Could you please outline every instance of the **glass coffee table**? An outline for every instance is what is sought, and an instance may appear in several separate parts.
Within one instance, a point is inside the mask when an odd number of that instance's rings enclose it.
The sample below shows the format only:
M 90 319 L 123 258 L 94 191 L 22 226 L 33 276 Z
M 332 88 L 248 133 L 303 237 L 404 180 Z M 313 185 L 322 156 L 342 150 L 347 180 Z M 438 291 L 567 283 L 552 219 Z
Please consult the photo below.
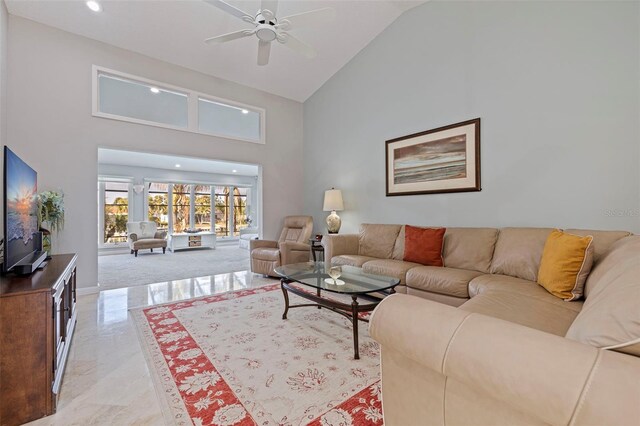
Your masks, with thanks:
M 384 297 L 395 292 L 394 288 L 399 284 L 399 280 L 395 278 L 365 273 L 360 268 L 351 266 L 331 266 L 322 262 L 309 262 L 304 263 L 285 265 L 274 269 L 281 278 L 281 288 L 284 295 L 285 309 L 282 318 L 287 320 L 287 314 L 290 308 L 315 306 L 319 309 L 325 308 L 351 319 L 353 326 L 354 358 L 359 360 L 358 335 L 358 319 L 368 323 L 368 319 L 359 318 L 360 313 L 372 311 Z M 351 296 L 351 303 L 345 303 L 322 296 L 322 291 L 338 294 Z M 290 305 L 288 291 L 314 303 Z M 305 291 L 291 284 L 295 282 L 316 289 L 316 293 Z

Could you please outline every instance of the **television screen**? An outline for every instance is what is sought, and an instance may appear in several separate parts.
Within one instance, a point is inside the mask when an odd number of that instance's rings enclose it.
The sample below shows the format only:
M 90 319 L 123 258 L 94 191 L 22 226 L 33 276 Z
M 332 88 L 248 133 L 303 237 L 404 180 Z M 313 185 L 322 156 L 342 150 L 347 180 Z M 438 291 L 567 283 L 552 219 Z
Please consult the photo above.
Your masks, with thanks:
M 38 249 L 37 190 L 37 173 L 8 148 L 5 146 L 4 168 L 5 219 L 5 247 L 4 270 L 9 271 L 15 265 Z

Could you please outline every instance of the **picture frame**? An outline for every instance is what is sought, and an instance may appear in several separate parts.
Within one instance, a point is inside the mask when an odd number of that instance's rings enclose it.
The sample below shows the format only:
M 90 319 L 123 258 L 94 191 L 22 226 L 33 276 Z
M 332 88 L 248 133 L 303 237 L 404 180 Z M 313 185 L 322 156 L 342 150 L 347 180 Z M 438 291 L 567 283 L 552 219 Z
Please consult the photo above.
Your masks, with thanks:
M 480 134 L 480 117 L 465 121 L 385 141 L 386 177 L 386 196 L 393 196 L 481 191 Z

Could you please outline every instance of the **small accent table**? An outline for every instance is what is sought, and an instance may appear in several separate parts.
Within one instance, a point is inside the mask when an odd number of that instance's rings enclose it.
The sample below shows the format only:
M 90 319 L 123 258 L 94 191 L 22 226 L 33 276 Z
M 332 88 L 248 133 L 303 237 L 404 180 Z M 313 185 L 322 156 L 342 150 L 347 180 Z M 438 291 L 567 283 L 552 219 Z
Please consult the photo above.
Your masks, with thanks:
M 358 332 L 358 321 L 368 322 L 368 319 L 359 318 L 360 313 L 373 311 L 384 297 L 395 292 L 394 288 L 399 284 L 399 280 L 395 278 L 364 273 L 361 268 L 350 266 L 340 266 L 340 281 L 344 284 L 334 284 L 326 281 L 332 281 L 328 273 L 331 265 L 320 262 L 309 262 L 304 263 L 285 265 L 274 269 L 281 278 L 281 288 L 284 296 L 285 308 L 282 318 L 286 320 L 289 309 L 293 308 L 311 306 L 328 309 L 350 319 L 353 325 L 354 359 L 359 359 Z M 323 297 L 322 290 L 351 297 L 351 303 L 345 303 Z M 288 291 L 314 303 L 290 305 Z M 303 290 L 291 284 L 295 282 L 316 289 L 316 293 Z M 360 303 L 364 299 L 369 303 Z
M 310 238 L 309 242 L 311 249 L 313 260 L 315 262 L 320 260 L 321 261 L 325 261 L 324 256 L 324 248 L 321 243 L 321 240 L 317 240 L 314 238 Z M 321 259 L 317 258 L 321 257 Z

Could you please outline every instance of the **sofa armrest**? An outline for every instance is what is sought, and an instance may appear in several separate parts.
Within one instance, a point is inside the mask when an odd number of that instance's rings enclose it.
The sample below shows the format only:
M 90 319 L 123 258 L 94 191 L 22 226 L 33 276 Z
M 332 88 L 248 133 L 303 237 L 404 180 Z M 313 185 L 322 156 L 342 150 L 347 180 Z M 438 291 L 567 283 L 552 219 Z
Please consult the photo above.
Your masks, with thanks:
M 136 233 L 130 233 L 128 236 L 129 240 L 132 242 L 134 242 L 138 240 L 138 237 Z
M 157 239 L 166 239 L 167 233 L 166 231 L 156 231 L 154 235 L 154 238 Z
M 290 241 L 285 241 L 280 243 L 279 242 L 279 246 L 281 254 L 281 264 L 284 265 L 296 263 L 308 262 L 310 257 L 310 245 L 305 243 L 296 242 Z
M 277 241 L 265 240 L 250 240 L 250 251 L 251 251 L 257 248 L 278 248 L 278 243 Z
M 387 349 L 397 352 L 431 370 L 465 385 L 479 395 L 488 395 L 517 410 L 549 424 L 633 424 L 640 420 L 640 380 L 640 358 L 599 349 L 558 336 L 487 316 L 463 311 L 452 307 L 412 296 L 397 294 L 386 298 L 374 312 L 369 327 L 372 337 L 383 346 L 383 399 L 384 395 L 384 354 Z
M 324 257 L 325 261 L 330 263 L 332 258 L 336 256 L 346 254 L 357 255 L 359 252 L 359 234 L 330 234 L 328 235 L 324 235 L 322 239 L 322 245 L 324 248 Z

